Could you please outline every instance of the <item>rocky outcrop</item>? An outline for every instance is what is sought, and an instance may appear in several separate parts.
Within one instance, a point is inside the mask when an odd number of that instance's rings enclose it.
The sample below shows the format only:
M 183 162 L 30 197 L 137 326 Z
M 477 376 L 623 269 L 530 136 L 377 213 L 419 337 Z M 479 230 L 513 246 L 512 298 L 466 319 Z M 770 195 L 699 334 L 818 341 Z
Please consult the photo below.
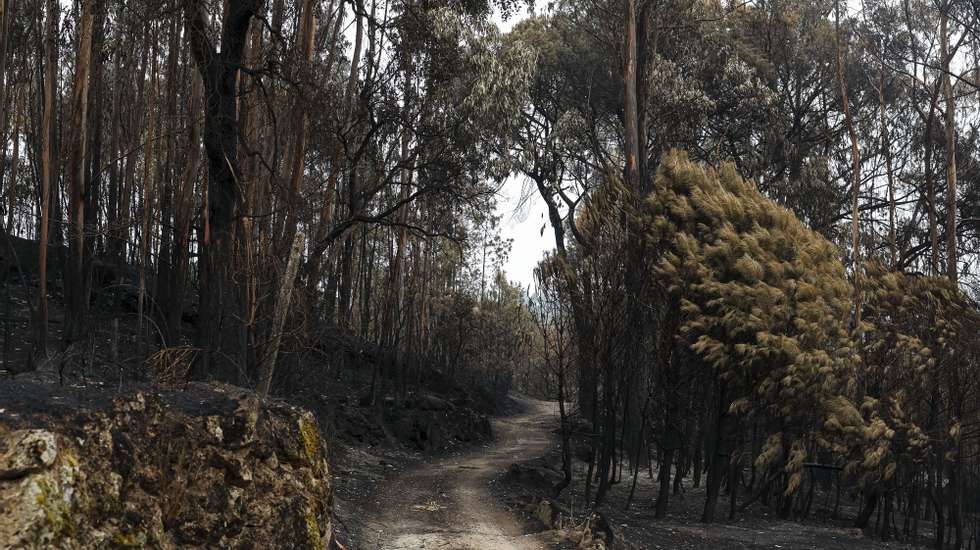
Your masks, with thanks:
M 146 388 L 117 393 L 65 389 L 20 382 L 2 382 L 0 390 L 0 548 L 255 548 L 297 548 L 326 549 L 331 538 L 331 489 L 326 447 L 312 414 L 275 400 L 260 405 L 253 394 L 233 387 L 192 384 L 180 391 L 159 392 Z

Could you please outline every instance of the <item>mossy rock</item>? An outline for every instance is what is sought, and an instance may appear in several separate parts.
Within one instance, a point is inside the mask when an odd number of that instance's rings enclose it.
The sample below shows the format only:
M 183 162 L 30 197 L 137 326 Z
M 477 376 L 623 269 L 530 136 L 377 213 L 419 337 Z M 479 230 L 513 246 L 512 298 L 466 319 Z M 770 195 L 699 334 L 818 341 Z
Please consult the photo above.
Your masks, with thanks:
M 156 393 L 138 387 L 123 395 L 91 395 L 75 389 L 42 387 L 15 381 L 19 387 L 0 396 L 0 482 L 0 538 L 5 548 L 159 548 L 202 547 L 239 548 L 327 548 L 331 539 L 331 488 L 327 449 L 313 414 L 278 401 L 258 402 L 250 392 L 228 386 L 193 384 L 179 392 Z

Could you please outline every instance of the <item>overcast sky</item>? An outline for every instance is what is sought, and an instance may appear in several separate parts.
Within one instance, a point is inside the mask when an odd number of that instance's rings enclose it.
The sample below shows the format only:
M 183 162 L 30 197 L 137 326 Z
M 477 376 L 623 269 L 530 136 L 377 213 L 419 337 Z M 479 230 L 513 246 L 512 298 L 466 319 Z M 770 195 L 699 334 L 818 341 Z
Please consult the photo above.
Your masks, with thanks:
M 533 270 L 545 251 L 553 249 L 555 244 L 552 230 L 545 216 L 546 207 L 535 191 L 522 206 L 520 200 L 523 180 L 518 178 L 509 178 L 503 186 L 497 204 L 497 215 L 501 217 L 501 237 L 513 240 L 512 250 L 504 269 L 509 280 L 520 283 L 524 287 L 533 286 Z

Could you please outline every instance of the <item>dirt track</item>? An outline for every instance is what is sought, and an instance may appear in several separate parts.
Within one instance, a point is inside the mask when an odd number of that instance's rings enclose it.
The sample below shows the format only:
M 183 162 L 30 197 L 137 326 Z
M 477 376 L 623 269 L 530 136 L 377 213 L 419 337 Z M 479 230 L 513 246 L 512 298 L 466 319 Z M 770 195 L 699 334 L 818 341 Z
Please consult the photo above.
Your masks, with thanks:
M 553 548 L 555 543 L 545 534 L 525 534 L 520 519 L 492 496 L 489 489 L 495 478 L 504 473 L 510 464 L 539 456 L 545 452 L 551 443 L 551 431 L 555 422 L 554 403 L 517 398 L 524 412 L 511 416 L 494 420 L 495 441 L 484 448 L 420 465 L 385 481 L 377 496 L 374 509 L 364 521 L 362 548 L 393 550 L 397 549 L 490 550 L 523 550 Z

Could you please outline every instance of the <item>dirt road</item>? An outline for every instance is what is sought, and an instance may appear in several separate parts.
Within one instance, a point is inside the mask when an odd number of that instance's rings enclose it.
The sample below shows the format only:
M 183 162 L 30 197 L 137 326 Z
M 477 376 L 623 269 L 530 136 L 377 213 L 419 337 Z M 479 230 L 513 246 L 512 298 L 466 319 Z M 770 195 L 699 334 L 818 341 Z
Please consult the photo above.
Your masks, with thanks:
M 490 494 L 490 486 L 495 478 L 504 473 L 510 464 L 542 455 L 549 445 L 556 415 L 555 404 L 527 399 L 518 399 L 525 412 L 493 421 L 495 440 L 491 445 L 461 455 L 423 464 L 387 480 L 378 492 L 375 507 L 377 517 L 363 518 L 367 528 L 362 535 L 366 544 L 359 545 L 364 549 L 402 550 L 407 549 L 476 550 L 525 550 L 551 548 L 555 545 L 546 534 L 525 535 L 517 515 L 509 511 Z

